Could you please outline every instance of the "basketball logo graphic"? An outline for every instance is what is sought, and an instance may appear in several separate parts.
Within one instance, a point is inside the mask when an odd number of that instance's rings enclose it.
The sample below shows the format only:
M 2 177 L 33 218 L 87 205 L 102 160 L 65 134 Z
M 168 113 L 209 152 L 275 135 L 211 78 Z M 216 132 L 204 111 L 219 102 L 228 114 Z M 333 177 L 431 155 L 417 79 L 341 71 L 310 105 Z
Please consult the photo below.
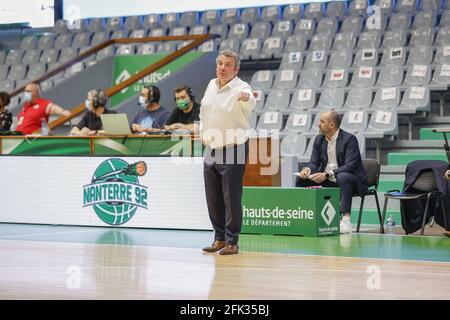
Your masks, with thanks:
M 147 209 L 148 191 L 146 186 L 140 185 L 138 177 L 145 175 L 147 171 L 147 166 L 145 162 L 141 161 L 131 164 L 119 158 L 111 158 L 101 163 L 97 168 L 92 177 L 91 184 L 83 186 L 83 207 L 92 206 L 98 217 L 104 222 L 110 225 L 121 225 L 129 221 L 136 212 L 138 207 Z

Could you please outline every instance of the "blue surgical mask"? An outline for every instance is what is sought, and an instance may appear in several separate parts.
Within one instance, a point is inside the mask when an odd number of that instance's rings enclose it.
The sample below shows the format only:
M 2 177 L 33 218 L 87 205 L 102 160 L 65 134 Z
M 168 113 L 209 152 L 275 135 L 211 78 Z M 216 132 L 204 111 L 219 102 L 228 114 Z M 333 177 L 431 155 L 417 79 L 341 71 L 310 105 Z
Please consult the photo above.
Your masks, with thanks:
M 30 102 L 32 99 L 32 93 L 30 92 L 24 92 L 23 96 L 22 100 L 23 98 L 23 102 Z
M 147 101 L 145 97 L 141 95 L 139 97 L 139 105 L 144 108 L 148 107 L 147 106 Z
M 86 99 L 85 104 L 87 110 L 91 110 L 92 109 L 91 105 L 90 100 Z

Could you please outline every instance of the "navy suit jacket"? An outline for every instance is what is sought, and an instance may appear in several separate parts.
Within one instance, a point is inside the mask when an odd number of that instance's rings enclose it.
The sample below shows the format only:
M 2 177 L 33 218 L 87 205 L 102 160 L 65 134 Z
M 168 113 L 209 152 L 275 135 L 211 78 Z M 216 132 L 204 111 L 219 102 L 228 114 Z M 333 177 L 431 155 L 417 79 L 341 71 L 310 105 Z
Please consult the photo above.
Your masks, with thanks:
M 368 178 L 362 162 L 361 156 L 357 139 L 353 134 L 344 131 L 340 128 L 336 144 L 337 162 L 338 168 L 333 170 L 336 177 L 338 179 L 340 173 L 349 173 L 356 176 L 357 180 L 357 186 L 358 194 L 363 195 L 366 193 L 368 186 Z M 314 143 L 311 157 L 308 166 L 311 170 L 311 174 L 318 172 L 324 172 L 328 162 L 328 157 L 327 150 L 328 142 L 325 136 L 321 134 L 316 136 Z

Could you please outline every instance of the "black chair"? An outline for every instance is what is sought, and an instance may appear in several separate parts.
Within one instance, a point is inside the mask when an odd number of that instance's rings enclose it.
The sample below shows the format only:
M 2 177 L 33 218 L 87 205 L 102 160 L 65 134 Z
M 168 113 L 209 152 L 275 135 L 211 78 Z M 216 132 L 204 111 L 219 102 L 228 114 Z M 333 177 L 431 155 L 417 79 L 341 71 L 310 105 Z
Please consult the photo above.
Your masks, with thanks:
M 378 185 L 379 181 L 380 171 L 380 163 L 375 159 L 362 159 L 363 165 L 366 171 L 368 178 L 368 187 L 369 187 L 365 195 L 360 195 L 358 194 L 354 196 L 361 196 L 361 201 L 356 232 L 359 232 L 360 228 L 361 221 L 364 203 L 364 202 L 366 196 L 374 195 L 377 207 L 377 211 L 380 223 L 380 233 L 384 233 L 383 222 L 381 215 L 380 207 L 377 192 Z
M 422 219 L 421 235 L 425 234 L 424 233 L 424 229 L 427 215 L 429 207 L 430 199 L 437 198 L 441 201 L 441 205 L 444 223 L 446 228 L 447 226 L 446 216 L 442 194 L 439 191 L 436 184 L 436 180 L 434 174 L 432 170 L 425 170 L 421 172 L 412 186 L 419 193 L 413 193 L 401 192 L 397 190 L 389 191 L 384 195 L 385 199 L 383 211 L 383 217 L 382 219 L 384 224 L 385 219 L 387 204 L 389 199 L 404 200 L 423 199 L 427 199 Z M 402 212 L 402 220 L 405 221 L 404 215 Z M 406 235 L 408 233 L 405 231 Z

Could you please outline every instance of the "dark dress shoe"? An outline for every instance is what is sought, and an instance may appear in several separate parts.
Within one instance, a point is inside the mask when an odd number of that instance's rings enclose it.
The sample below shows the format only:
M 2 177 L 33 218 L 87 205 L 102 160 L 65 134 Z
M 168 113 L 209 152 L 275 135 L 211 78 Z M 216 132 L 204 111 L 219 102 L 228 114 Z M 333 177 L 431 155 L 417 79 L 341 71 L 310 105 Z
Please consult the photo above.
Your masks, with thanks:
M 238 245 L 234 245 L 228 244 L 218 253 L 221 255 L 228 255 L 237 254 L 239 251 L 239 249 Z
M 225 247 L 226 244 L 225 241 L 216 241 L 218 240 L 214 241 L 212 245 L 208 247 L 204 247 L 202 250 L 205 252 L 216 252 L 220 250 Z

